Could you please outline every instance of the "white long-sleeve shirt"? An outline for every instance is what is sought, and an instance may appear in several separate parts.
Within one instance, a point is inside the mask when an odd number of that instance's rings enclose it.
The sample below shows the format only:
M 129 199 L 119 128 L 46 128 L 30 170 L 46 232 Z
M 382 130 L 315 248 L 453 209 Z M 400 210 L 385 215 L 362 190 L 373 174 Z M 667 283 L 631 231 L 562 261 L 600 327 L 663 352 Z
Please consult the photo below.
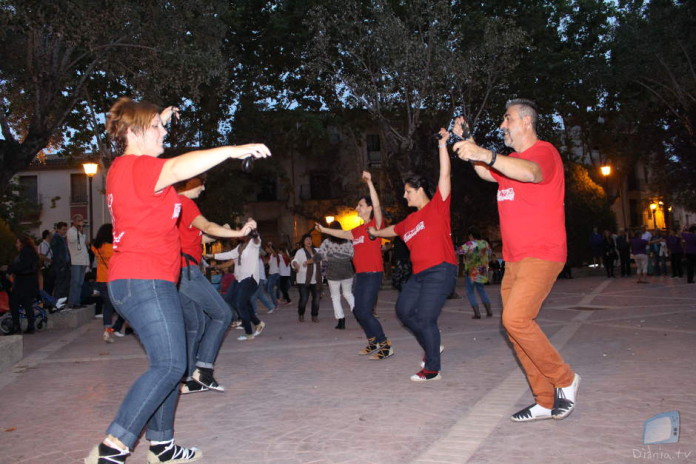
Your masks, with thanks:
M 242 252 L 240 257 L 239 251 L 241 244 L 231 251 L 214 254 L 215 260 L 234 260 L 235 264 L 234 273 L 235 279 L 239 282 L 249 277 L 253 277 L 256 282 L 260 282 L 260 272 L 259 267 L 260 261 L 259 256 L 261 240 L 256 241 L 252 238 Z

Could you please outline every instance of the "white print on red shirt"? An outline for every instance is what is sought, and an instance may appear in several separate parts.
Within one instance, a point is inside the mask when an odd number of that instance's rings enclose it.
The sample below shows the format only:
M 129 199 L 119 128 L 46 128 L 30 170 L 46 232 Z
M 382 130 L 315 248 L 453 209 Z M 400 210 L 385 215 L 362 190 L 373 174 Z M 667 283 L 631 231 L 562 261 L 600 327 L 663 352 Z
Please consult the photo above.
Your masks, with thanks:
M 353 246 L 355 246 L 364 243 L 364 235 L 361 236 L 353 240 Z
M 173 212 L 172 219 L 175 219 L 179 217 L 181 212 L 182 206 L 182 204 L 180 203 L 175 203 Z
M 107 197 L 107 206 L 109 210 L 112 219 L 113 231 L 112 235 L 114 248 L 117 248 L 117 245 L 121 240 L 126 231 L 121 232 L 120 234 L 116 235 L 116 222 L 114 217 L 112 208 L 113 202 L 113 194 L 109 194 Z
M 421 231 L 425 229 L 425 225 L 423 220 L 417 224 L 415 228 L 409 231 L 405 234 L 404 235 L 404 242 L 408 242 L 409 241 Z
M 514 188 L 510 187 L 510 188 L 502 190 L 498 190 L 497 195 L 497 200 L 498 202 L 507 201 L 513 201 L 515 198 L 515 193 Z

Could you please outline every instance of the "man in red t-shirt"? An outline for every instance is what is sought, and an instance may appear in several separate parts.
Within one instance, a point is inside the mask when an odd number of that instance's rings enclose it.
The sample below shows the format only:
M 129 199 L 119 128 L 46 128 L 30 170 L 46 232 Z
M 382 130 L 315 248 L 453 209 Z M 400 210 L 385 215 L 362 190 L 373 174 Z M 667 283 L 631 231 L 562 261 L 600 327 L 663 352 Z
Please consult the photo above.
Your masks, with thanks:
M 516 99 L 508 102 L 501 127 L 505 145 L 515 150 L 508 156 L 498 156 L 496 152 L 477 146 L 472 138 L 455 144 L 454 149 L 461 159 L 472 161 L 479 176 L 486 181 L 499 183 L 497 197 L 506 270 L 501 286 L 503 306 L 503 324 L 534 394 L 536 402 L 511 416 L 512 421 L 529 421 L 547 419 L 564 419 L 574 410 L 580 377 L 565 362 L 535 321 L 543 302 L 549 293 L 566 260 L 567 253 L 564 210 L 564 172 L 559 153 L 550 143 L 539 140 L 536 131 L 537 114 L 534 103 L 528 100 Z

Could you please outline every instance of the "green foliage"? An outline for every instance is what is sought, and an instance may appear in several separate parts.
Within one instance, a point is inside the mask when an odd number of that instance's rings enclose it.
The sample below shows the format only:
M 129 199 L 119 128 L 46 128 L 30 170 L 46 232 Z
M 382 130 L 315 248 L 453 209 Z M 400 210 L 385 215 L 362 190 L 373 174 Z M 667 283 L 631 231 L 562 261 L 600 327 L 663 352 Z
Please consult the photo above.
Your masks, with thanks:
M 577 266 L 589 261 L 591 254 L 589 247 L 589 238 L 594 226 L 600 231 L 605 230 L 616 231 L 616 218 L 610 209 L 603 189 L 592 180 L 586 168 L 579 164 L 572 162 L 565 162 L 566 184 L 565 206 L 566 216 L 566 226 L 568 246 L 568 263 L 572 266 Z

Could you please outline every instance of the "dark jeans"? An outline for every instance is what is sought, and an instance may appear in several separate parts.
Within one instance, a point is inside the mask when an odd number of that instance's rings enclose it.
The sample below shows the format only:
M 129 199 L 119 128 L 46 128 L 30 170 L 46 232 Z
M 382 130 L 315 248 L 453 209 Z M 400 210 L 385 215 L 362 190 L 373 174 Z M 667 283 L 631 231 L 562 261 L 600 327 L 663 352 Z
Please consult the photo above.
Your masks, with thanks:
M 614 256 L 610 256 L 604 255 L 603 258 L 603 262 L 607 275 L 607 277 L 614 277 L 614 269 L 615 257 Z
M 100 298 L 102 303 L 103 327 L 106 328 L 111 328 L 112 326 L 113 316 L 115 312 L 114 308 L 109 297 L 108 291 L 108 287 L 106 282 L 95 282 L 94 285 L 100 294 Z M 120 318 L 118 314 L 116 315 Z
M 440 371 L 440 333 L 437 322 L 443 306 L 455 286 L 457 269 L 455 265 L 448 263 L 441 263 L 411 276 L 404 285 L 396 303 L 396 311 L 400 320 L 413 334 L 425 352 L 425 369 L 436 371 Z
M 671 263 L 672 277 L 683 277 L 683 268 L 682 263 L 683 257 L 683 253 L 672 253 L 671 258 Z
M 71 272 L 70 265 L 68 264 L 62 267 L 55 265 L 50 268 L 50 271 L 53 275 L 53 288 L 52 295 L 57 299 L 68 297 L 70 288 Z
M 625 276 L 630 278 L 631 272 L 630 252 L 626 251 L 626 252 L 619 252 L 620 264 L 620 274 L 623 278 Z
M 235 280 L 230 286 L 226 295 L 225 300 L 232 305 L 239 315 L 246 334 L 250 336 L 253 332 L 251 324 L 257 325 L 261 322 L 256 315 L 251 303 L 251 297 L 257 291 L 258 284 L 253 277 L 248 277 L 240 282 Z
M 147 440 L 166 441 L 173 438 L 173 424 L 178 395 L 178 384 L 186 369 L 186 343 L 183 316 L 178 292 L 175 283 L 163 280 L 121 279 L 108 283 L 109 294 L 114 307 L 126 318 L 137 334 L 146 352 L 149 363 L 148 370 L 137 379 L 122 402 L 116 417 L 107 430 L 107 434 L 113 435 L 131 449 L 147 423 Z
M 312 301 L 311 310 L 311 316 L 318 316 L 319 306 L 319 297 L 316 284 L 298 284 L 299 296 L 298 311 L 299 315 L 304 315 L 309 298 L 311 292 Z
M 373 309 L 377 300 L 383 277 L 383 272 L 365 272 L 355 274 L 353 293 L 355 299 L 355 303 L 353 313 L 368 339 L 375 338 L 377 342 L 384 342 L 386 339 L 383 329 L 379 321 L 375 317 L 373 313 Z

